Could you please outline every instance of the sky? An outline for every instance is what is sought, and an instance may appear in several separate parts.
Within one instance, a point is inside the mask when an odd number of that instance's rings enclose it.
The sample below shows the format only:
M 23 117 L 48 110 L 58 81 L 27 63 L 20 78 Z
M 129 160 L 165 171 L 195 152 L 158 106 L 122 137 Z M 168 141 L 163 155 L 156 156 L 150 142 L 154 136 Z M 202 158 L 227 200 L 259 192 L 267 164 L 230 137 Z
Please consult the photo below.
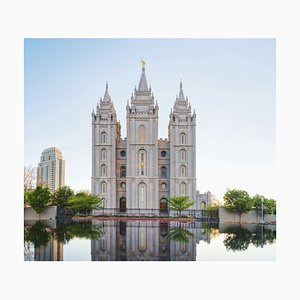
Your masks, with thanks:
M 173 39 L 24 39 L 24 164 L 36 167 L 43 149 L 55 146 L 61 149 L 66 163 L 66 174 L 65 183 L 76 190 L 91 189 L 91 160 L 92 140 L 91 113 L 99 100 L 104 94 L 106 81 L 122 127 L 122 138 L 126 135 L 126 105 L 139 81 L 141 73 L 141 57 L 146 63 L 146 76 L 159 106 L 159 138 L 167 138 L 167 129 L 170 110 L 179 92 L 179 84 L 182 79 L 184 93 L 188 98 L 197 116 L 197 159 L 196 163 L 197 189 L 202 193 L 209 190 L 221 200 L 227 188 L 245 189 L 250 195 L 259 194 L 268 197 L 276 198 L 275 180 L 276 164 L 276 39 L 253 38 L 249 39 L 199 39 L 193 38 Z

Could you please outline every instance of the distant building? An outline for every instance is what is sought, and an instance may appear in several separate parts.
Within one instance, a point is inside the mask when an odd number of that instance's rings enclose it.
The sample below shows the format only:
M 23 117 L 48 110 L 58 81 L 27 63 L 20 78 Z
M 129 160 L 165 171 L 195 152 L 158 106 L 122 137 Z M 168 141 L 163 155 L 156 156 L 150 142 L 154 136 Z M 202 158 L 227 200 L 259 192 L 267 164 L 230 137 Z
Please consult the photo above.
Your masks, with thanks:
M 200 209 L 196 193 L 196 113 L 192 109 L 188 98 L 184 96 L 182 82 L 180 82 L 179 93 L 169 115 L 169 132 L 168 139 L 158 139 L 158 116 L 159 106 L 155 100 L 151 88 L 147 83 L 144 62 L 139 83 L 126 107 L 127 127 L 127 137 L 121 138 L 121 128 L 113 102 L 108 92 L 107 83 L 104 96 L 97 105 L 96 110 L 92 114 L 92 169 L 91 188 L 93 194 L 98 194 L 102 199 L 105 208 L 118 208 L 124 211 L 128 208 L 133 209 L 158 209 L 163 210 L 167 209 L 167 197 L 172 196 L 186 195 L 196 202 L 191 209 Z
M 51 147 L 44 150 L 41 155 L 40 162 L 37 168 L 37 185 L 47 185 L 50 189 L 52 193 L 59 188 L 65 185 L 65 162 L 63 159 L 61 150 L 55 147 Z

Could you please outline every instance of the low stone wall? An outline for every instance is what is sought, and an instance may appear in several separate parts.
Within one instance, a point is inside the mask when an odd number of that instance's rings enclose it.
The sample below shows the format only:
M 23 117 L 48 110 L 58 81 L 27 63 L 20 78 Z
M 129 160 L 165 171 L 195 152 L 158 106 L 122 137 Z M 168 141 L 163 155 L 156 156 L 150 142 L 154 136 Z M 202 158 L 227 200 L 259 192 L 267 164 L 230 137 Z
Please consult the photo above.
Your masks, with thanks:
M 55 206 L 48 206 L 50 207 L 46 207 L 42 213 L 41 212 L 40 216 L 30 207 L 25 207 L 24 210 L 24 220 L 55 220 L 57 215 L 57 207 Z
M 219 222 L 222 223 L 239 223 L 239 215 L 231 210 L 224 207 L 220 207 L 219 210 Z M 251 210 L 250 212 L 242 214 L 241 217 L 241 223 L 261 223 L 262 220 L 261 213 L 256 210 Z M 276 215 L 264 215 L 264 222 L 276 222 Z

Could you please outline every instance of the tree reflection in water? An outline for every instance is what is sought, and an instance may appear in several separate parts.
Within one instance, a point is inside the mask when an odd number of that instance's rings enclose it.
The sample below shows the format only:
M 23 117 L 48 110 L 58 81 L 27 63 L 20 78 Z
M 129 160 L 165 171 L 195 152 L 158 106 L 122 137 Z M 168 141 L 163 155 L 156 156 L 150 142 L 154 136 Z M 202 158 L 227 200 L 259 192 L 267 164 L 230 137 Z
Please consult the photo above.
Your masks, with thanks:
M 44 226 L 42 222 L 38 221 L 33 226 L 26 228 L 25 227 L 24 238 L 25 242 L 29 242 L 33 243 L 35 248 L 36 248 L 47 245 L 51 238 L 51 232 Z
M 77 223 L 76 221 L 71 223 L 58 225 L 56 228 L 50 228 L 46 227 L 42 222 L 39 221 L 30 227 L 25 228 L 25 232 L 24 236 L 26 242 L 32 242 L 36 248 L 42 246 L 46 246 L 49 241 L 53 237 L 59 242 L 66 244 L 71 240 L 75 238 L 92 239 L 98 239 L 101 234 L 101 227 L 93 225 L 91 221 Z
M 240 226 L 230 228 L 230 233 L 227 233 L 223 242 L 227 250 L 236 251 L 246 251 L 251 243 L 257 247 L 262 247 L 267 244 L 273 244 L 276 239 L 276 232 L 268 228 L 264 228 L 264 226 L 257 226 L 256 231 L 252 233 L 247 229 Z
M 193 238 L 194 236 L 194 234 L 188 230 L 180 226 L 180 227 L 175 228 L 171 228 L 167 237 L 167 240 L 171 241 L 180 242 L 185 242 L 185 243 L 189 242 L 190 238 Z

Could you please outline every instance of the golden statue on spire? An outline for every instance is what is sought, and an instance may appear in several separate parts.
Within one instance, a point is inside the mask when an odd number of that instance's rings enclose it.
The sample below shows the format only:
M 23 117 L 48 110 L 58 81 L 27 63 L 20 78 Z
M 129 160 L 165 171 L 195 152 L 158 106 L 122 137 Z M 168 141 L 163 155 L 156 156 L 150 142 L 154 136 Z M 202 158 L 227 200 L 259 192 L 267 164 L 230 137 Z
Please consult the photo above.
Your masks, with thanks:
M 146 64 L 144 60 L 142 59 L 141 58 L 141 63 L 142 69 L 145 69 L 145 64 Z

